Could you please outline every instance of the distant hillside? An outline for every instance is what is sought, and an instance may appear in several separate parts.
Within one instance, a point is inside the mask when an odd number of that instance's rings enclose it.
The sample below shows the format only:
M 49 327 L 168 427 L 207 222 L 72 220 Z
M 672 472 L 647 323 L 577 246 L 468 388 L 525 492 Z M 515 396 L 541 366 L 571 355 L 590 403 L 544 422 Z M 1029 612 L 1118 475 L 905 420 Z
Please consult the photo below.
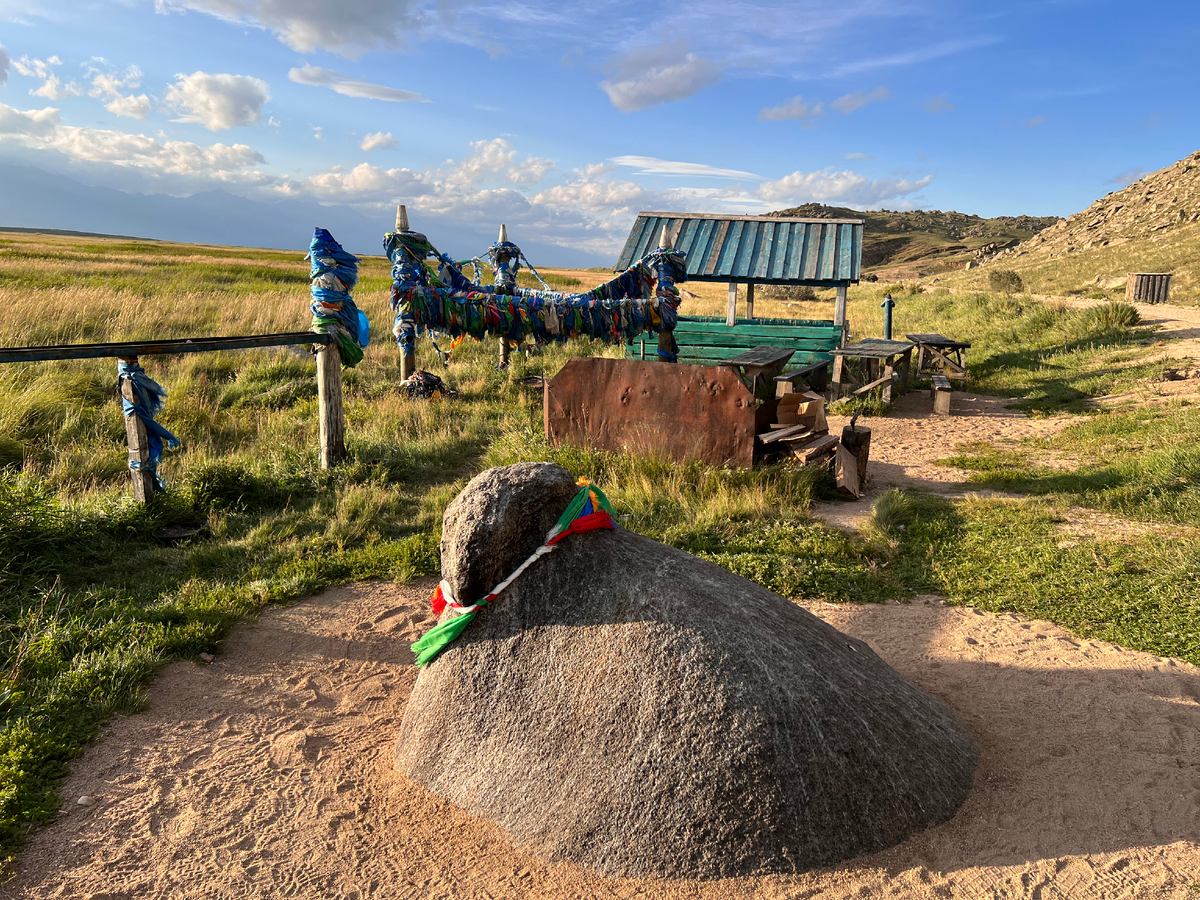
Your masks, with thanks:
M 1200 150 L 1176 163 L 1100 199 L 1082 211 L 1010 249 L 1006 249 L 987 259 L 985 270 L 999 268 L 1018 270 L 1029 288 L 1044 293 L 1067 294 L 1111 292 L 1122 293 L 1125 276 L 1131 272 L 1173 272 L 1172 301 L 1189 302 L 1200 300 Z
M 1007 216 L 987 218 L 950 211 L 925 210 L 905 211 L 862 211 L 816 203 L 811 203 L 767 214 L 778 217 L 829 218 L 860 218 L 864 220 L 863 267 L 878 269 L 880 277 L 898 278 L 914 277 L 962 268 L 966 263 L 1020 242 L 1061 221 L 1058 217 Z

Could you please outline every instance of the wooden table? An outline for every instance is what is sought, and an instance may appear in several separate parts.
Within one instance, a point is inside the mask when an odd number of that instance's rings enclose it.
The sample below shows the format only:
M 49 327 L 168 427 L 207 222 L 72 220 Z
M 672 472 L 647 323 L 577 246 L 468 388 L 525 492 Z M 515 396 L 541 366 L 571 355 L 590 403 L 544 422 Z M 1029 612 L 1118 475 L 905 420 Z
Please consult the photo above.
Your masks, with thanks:
M 757 397 L 769 400 L 775 396 L 774 378 L 782 372 L 795 351 L 792 349 L 768 346 L 758 346 L 751 350 L 722 361 L 720 365 L 732 368 Z
M 921 376 L 943 375 L 948 378 L 961 380 L 964 386 L 967 378 L 967 370 L 965 364 L 965 350 L 971 347 L 971 342 L 954 341 L 938 333 L 906 334 L 906 337 L 916 345 L 918 353 L 916 375 Z
M 838 401 L 846 391 L 852 396 L 861 396 L 881 387 L 884 402 L 891 403 L 893 386 L 898 386 L 901 392 L 906 389 L 910 375 L 911 357 L 914 344 L 909 342 L 870 338 L 831 351 L 834 357 L 831 400 Z

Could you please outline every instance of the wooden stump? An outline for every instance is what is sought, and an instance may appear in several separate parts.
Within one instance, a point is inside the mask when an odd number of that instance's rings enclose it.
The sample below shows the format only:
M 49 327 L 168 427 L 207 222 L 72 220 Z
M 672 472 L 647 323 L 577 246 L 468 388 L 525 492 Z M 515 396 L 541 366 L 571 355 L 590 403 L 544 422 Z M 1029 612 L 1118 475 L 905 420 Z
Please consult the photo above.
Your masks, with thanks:
M 858 480 L 860 484 L 865 483 L 871 438 L 871 429 L 862 427 L 848 425 L 842 430 L 841 443 L 855 457 L 857 465 Z
M 147 468 L 150 458 L 148 431 L 142 419 L 135 415 L 125 416 L 129 462 L 138 464 L 139 468 L 130 468 L 133 495 L 136 502 L 145 504 L 153 497 L 155 490 L 155 474 Z M 138 401 L 131 381 L 127 379 L 122 383 L 122 395 L 124 399 L 136 404 Z
M 844 444 L 839 444 L 836 449 L 835 464 L 835 474 L 837 489 L 843 494 L 856 499 L 861 497 L 862 492 L 856 457 Z
M 332 468 L 346 457 L 344 437 L 345 433 L 340 347 L 335 341 L 319 347 L 317 354 L 317 375 L 319 402 L 320 466 L 324 469 Z

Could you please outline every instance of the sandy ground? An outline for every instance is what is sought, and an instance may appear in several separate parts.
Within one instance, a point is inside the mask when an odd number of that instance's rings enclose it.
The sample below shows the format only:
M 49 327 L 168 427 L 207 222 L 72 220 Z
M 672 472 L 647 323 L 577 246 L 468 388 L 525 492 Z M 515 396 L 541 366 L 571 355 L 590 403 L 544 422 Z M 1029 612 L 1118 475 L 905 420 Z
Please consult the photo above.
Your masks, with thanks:
M 890 850 L 805 875 L 700 882 L 613 880 L 567 865 L 548 866 L 509 844 L 499 829 L 454 808 L 392 771 L 393 739 L 416 673 L 407 644 L 425 625 L 430 579 L 403 587 L 380 583 L 337 589 L 289 608 L 274 608 L 234 631 L 213 664 L 173 663 L 153 683 L 148 711 L 116 720 L 72 767 L 59 820 L 36 833 L 15 863 L 16 876 L 0 890 L 11 898 L 527 898 L 921 898 L 1195 898 L 1200 858 L 1200 670 L 1186 664 L 1078 639 L 1048 624 L 947 606 L 932 598 L 878 606 L 807 605 L 813 612 L 872 645 L 892 666 L 946 702 L 982 751 L 974 789 L 957 817 Z
M 893 487 L 924 490 L 959 497 L 968 491 L 988 493 L 966 483 L 967 471 L 937 464 L 937 460 L 953 457 L 965 444 L 1018 442 L 1030 437 L 1050 436 L 1081 418 L 1072 416 L 1031 419 L 1024 412 L 1007 407 L 1016 400 L 954 390 L 950 417 L 935 416 L 929 390 L 912 390 L 896 399 L 888 416 L 860 419 L 858 425 L 873 430 L 864 496 L 856 502 L 834 501 L 814 504 L 813 515 L 830 525 L 847 529 L 858 528 L 870 513 L 871 506 L 880 494 Z M 831 415 L 828 420 L 830 433 L 839 436 L 850 418 Z

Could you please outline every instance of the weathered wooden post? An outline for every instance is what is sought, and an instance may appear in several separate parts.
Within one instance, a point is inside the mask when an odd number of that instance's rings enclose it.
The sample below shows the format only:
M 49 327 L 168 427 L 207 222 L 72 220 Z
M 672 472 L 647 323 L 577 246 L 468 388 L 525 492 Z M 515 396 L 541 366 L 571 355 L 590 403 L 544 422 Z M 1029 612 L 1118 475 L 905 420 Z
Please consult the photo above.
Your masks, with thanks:
M 747 319 L 754 320 L 754 289 L 755 285 L 752 283 L 747 283 L 746 288 L 746 299 Z
M 319 456 L 321 469 L 329 469 L 346 458 L 341 353 L 336 339 L 317 347 L 317 376 L 319 403 Z
M 846 329 L 847 321 L 847 285 L 839 285 L 836 289 L 836 295 L 834 321 L 835 325 L 842 326 L 844 335 Z
M 516 287 L 516 281 L 511 271 L 500 264 L 509 260 L 506 256 L 503 261 L 497 255 L 494 259 L 498 267 L 495 274 L 494 283 L 498 286 L 502 285 Z M 510 358 L 511 348 L 507 335 L 500 335 L 500 350 L 499 365 L 501 369 L 507 369 L 510 365 Z M 505 223 L 500 225 L 497 241 L 498 245 L 509 242 Z
M 138 415 L 126 415 L 125 419 L 132 489 L 135 502 L 148 503 L 155 493 L 155 473 L 149 465 L 150 459 L 149 435 L 145 424 Z M 121 382 L 121 393 L 124 400 L 136 405 L 140 402 L 131 378 L 123 378 Z M 135 357 L 121 360 L 134 365 L 138 364 L 138 359 Z
M 729 284 L 729 289 L 727 313 L 727 318 L 726 322 L 727 326 L 732 327 L 736 324 L 737 318 L 736 308 L 737 308 L 737 283 L 732 281 Z
M 416 369 L 415 358 L 415 341 L 413 346 L 407 346 L 402 343 L 400 364 L 401 370 L 401 381 L 406 380 L 414 374 Z M 398 205 L 396 214 L 395 229 L 397 233 L 409 232 L 410 228 L 405 205 Z M 339 411 L 340 409 L 340 369 L 339 371 L 338 393 L 339 399 Z
M 678 347 L 675 342 L 673 335 L 674 325 L 671 329 L 661 328 L 657 336 L 658 341 L 659 359 L 675 362 L 678 354 Z M 670 250 L 674 248 L 674 239 L 666 223 L 664 222 L 659 241 L 659 249 Z M 659 272 L 660 286 L 666 276 L 666 268 L 660 266 Z

